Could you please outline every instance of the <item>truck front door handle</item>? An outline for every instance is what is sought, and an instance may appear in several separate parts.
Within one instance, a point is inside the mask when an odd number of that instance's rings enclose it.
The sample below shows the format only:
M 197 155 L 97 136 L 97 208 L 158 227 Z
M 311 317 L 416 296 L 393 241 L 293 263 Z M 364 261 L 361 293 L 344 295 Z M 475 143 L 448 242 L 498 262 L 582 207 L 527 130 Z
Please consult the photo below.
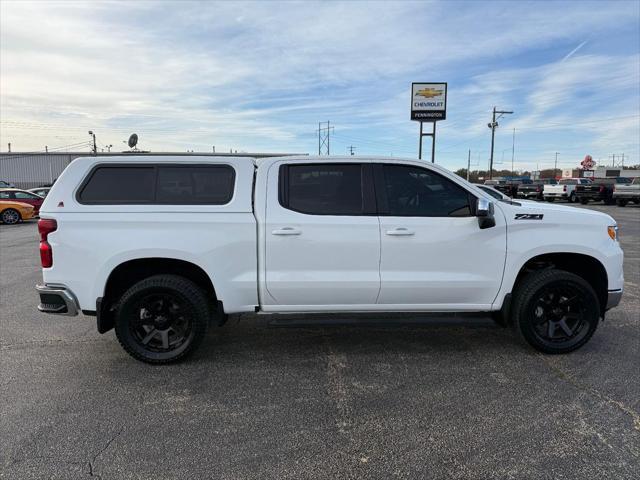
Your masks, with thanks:
M 395 229 L 386 231 L 386 234 L 392 236 L 411 236 L 415 234 L 415 232 L 404 227 L 400 227 Z
M 293 227 L 283 227 L 272 231 L 273 236 L 274 235 L 299 235 L 302 233 L 301 230 Z

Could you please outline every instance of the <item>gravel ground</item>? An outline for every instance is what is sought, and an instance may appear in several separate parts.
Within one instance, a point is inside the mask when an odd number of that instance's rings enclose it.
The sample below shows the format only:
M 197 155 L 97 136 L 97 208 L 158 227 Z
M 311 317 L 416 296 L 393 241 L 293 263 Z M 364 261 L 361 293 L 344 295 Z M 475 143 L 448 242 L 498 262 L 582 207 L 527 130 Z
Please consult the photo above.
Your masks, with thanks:
M 590 479 L 637 479 L 640 468 L 640 207 L 588 206 L 611 214 L 619 222 L 625 257 L 625 293 L 621 305 L 610 312 L 592 340 L 579 351 L 563 356 L 544 356 L 520 345 L 508 329 L 497 328 L 488 318 L 437 317 L 421 315 L 330 317 L 332 324 L 303 326 L 252 315 L 233 318 L 224 328 L 214 330 L 198 353 L 185 363 L 157 368 L 134 361 L 120 349 L 113 332 L 98 335 L 93 317 L 56 317 L 37 313 L 34 286 L 40 279 L 35 222 L 10 227 L 0 225 L 0 477 L 5 478 L 186 478 L 301 479 L 305 478 Z

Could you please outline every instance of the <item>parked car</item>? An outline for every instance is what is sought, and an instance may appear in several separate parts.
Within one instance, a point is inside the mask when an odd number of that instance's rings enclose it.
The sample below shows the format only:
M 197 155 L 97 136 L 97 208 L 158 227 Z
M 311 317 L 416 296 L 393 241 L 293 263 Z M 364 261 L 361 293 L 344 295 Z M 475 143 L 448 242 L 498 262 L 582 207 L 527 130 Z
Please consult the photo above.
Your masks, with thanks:
M 618 242 L 616 220 L 601 212 L 530 202 L 502 202 L 440 166 L 421 161 L 392 158 L 317 157 L 299 156 L 273 158 L 138 156 L 125 164 L 120 157 L 77 158 L 64 170 L 43 204 L 39 225 L 43 284 L 36 286 L 40 296 L 39 310 L 50 313 L 96 315 L 99 333 L 114 329 L 121 345 L 134 358 L 151 363 L 167 363 L 185 357 L 201 343 L 210 323 L 222 324 L 230 313 L 379 312 L 488 312 L 500 324 L 512 323 L 519 336 L 535 348 L 545 353 L 565 353 L 581 347 L 591 338 L 606 311 L 619 303 L 623 290 L 623 254 Z M 175 193 L 176 181 L 184 187 Z
M 4 181 L 0 180 L 0 188 L 11 188 L 15 187 L 15 185 L 9 182 Z
M 483 185 L 473 184 L 496 199 L 507 202 L 512 202 L 516 200 L 508 196 L 492 187 L 488 185 Z M 529 200 L 519 200 L 522 202 L 532 202 Z
M 489 186 L 497 190 L 506 195 L 507 196 L 511 189 L 506 180 L 496 180 L 490 179 L 492 180 L 486 180 L 483 184 Z
M 555 201 L 557 199 L 564 199 L 569 201 L 569 203 L 573 203 L 577 201 L 576 198 L 575 189 L 577 185 L 587 185 L 591 183 L 591 179 L 581 178 L 566 178 L 560 180 L 556 185 L 545 185 L 543 189 L 543 194 L 544 200 L 551 202 Z
M 575 193 L 576 198 L 582 205 L 586 204 L 590 201 L 601 201 L 608 205 L 615 203 L 613 196 L 614 187 L 616 183 L 630 183 L 632 178 L 618 177 L 616 178 L 604 178 L 594 179 L 593 182 L 587 185 L 580 185 L 576 186 Z
M 52 187 L 39 187 L 27 190 L 29 192 L 39 196 L 43 198 L 46 198 L 51 188 Z
M 10 225 L 16 224 L 24 220 L 32 219 L 34 215 L 34 210 L 33 206 L 23 203 L 0 199 L 0 221 L 5 224 Z
M 626 182 L 622 183 L 618 183 L 614 184 L 613 199 L 619 207 L 625 207 L 630 201 L 636 204 L 640 204 L 640 177 L 635 177 L 631 183 Z
M 517 198 L 544 200 L 543 192 L 546 185 L 555 185 L 559 182 L 553 178 L 548 178 L 546 179 L 541 179 L 519 185 L 516 194 Z
M 34 214 L 38 216 L 40 208 L 44 201 L 44 198 L 31 192 L 25 190 L 10 188 L 6 188 L 4 189 L 0 189 L 0 200 L 4 199 L 22 203 L 28 204 L 34 207 Z

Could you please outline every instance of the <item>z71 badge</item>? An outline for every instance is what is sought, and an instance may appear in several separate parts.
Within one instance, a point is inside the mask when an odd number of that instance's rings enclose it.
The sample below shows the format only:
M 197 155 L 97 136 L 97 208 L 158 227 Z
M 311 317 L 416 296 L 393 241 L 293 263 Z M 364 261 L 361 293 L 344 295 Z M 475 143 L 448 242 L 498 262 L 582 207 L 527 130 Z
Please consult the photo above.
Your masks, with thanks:
M 516 214 L 515 216 L 515 220 L 542 220 L 544 215 L 542 214 Z

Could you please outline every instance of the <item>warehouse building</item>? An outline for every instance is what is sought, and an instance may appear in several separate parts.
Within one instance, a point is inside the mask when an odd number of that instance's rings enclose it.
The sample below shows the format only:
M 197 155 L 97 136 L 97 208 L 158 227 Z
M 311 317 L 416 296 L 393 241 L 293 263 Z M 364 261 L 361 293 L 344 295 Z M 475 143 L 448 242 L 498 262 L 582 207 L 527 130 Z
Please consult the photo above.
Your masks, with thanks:
M 94 156 L 89 152 L 40 153 L 0 152 L 0 180 L 14 184 L 18 188 L 28 189 L 52 184 L 67 166 L 76 158 Z M 278 156 L 299 155 L 292 153 L 222 153 L 200 152 L 144 152 L 149 154 L 161 156 L 229 156 L 261 158 Z M 143 152 L 99 153 L 96 156 L 120 156 L 123 161 L 135 161 L 135 157 Z

